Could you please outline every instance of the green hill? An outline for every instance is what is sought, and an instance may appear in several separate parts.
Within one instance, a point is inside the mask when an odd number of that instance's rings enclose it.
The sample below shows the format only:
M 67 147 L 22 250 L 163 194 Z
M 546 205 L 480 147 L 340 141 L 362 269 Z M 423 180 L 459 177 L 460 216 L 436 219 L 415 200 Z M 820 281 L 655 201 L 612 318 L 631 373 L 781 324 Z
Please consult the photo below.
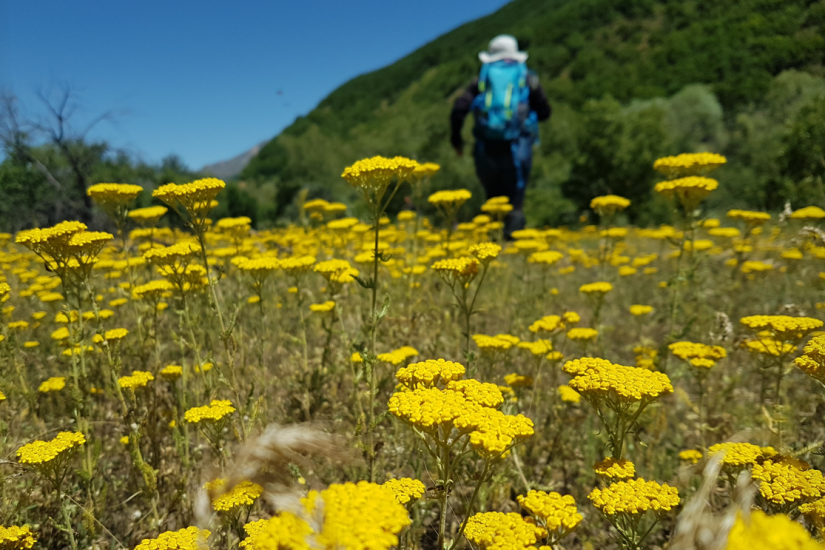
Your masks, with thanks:
M 516 0 L 495 13 L 459 27 L 383 69 L 357 77 L 335 90 L 305 117 L 301 117 L 266 145 L 244 170 L 240 179 L 255 191 L 268 219 L 294 215 L 295 199 L 302 188 L 312 196 L 358 203 L 339 176 L 343 167 L 366 155 L 401 155 L 442 164 L 442 171 L 433 179 L 434 188 L 471 188 L 477 201 L 483 200 L 469 154 L 459 159 L 448 144 L 448 117 L 453 98 L 478 71 L 477 54 L 493 36 L 504 32 L 515 35 L 530 54 L 528 65 L 538 73 L 554 108 L 553 118 L 544 124 L 528 201 L 528 217 L 537 224 L 569 221 L 583 211 L 589 198 L 604 191 L 622 194 L 635 200 L 630 216 L 638 224 L 661 219 L 659 204 L 649 194 L 656 177 L 649 166 L 658 155 L 705 148 L 727 154 L 731 162 L 718 174 L 723 186 L 711 207 L 742 206 L 777 209 L 786 201 L 812 201 L 821 197 L 818 180 L 799 191 L 796 178 L 816 178 L 816 157 L 809 176 L 789 175 L 784 157 L 790 143 L 805 149 L 805 140 L 792 140 L 791 131 L 800 125 L 798 109 L 824 109 L 814 105 L 825 90 L 822 62 L 825 49 L 825 1 L 786 0 Z M 464 130 L 470 141 L 470 122 Z

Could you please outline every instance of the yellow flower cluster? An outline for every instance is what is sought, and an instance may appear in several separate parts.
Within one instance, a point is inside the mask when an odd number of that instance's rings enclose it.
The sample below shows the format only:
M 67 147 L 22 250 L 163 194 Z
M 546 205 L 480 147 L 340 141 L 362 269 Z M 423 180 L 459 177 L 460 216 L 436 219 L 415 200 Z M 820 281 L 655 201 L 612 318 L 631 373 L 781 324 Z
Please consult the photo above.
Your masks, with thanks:
M 338 549 L 349 550 L 386 550 L 398 545 L 398 533 L 411 522 L 407 511 L 396 499 L 392 491 L 377 484 L 361 481 L 356 484 L 351 483 L 335 484 L 320 492 L 312 491 L 302 501 L 310 518 L 315 510 L 322 510 L 323 518 L 320 531 L 314 538 L 318 547 L 330 550 Z
M 593 283 L 585 284 L 580 286 L 579 291 L 585 294 L 592 295 L 603 295 L 613 290 L 612 284 L 608 282 L 597 282 Z
M 50 228 L 39 228 L 28 230 L 18 232 L 15 238 L 15 242 L 24 246 L 38 254 L 45 254 L 54 257 L 61 256 L 68 245 L 71 238 L 76 234 L 84 231 L 88 228 L 85 224 L 75 221 L 63 221 Z
M 819 207 L 815 206 L 810 206 L 795 210 L 791 215 L 791 219 L 808 220 L 819 220 L 825 217 L 825 210 Z
M 560 385 L 557 389 L 559 393 L 561 399 L 565 402 L 575 403 L 579 403 L 581 399 L 581 395 L 567 385 Z
M 741 443 L 725 442 L 727 443 L 715 444 L 708 449 L 708 456 L 711 457 L 719 453 L 724 452 L 724 457 L 722 460 L 723 468 L 730 470 L 740 470 L 746 467 L 754 464 L 763 457 L 763 449 L 755 445 L 748 443 Z
M 268 275 L 281 267 L 281 263 L 277 258 L 265 256 L 251 259 L 241 256 L 239 256 L 232 259 L 232 263 L 242 271 L 251 275 L 257 280 L 262 280 Z
M 774 266 L 770 263 L 760 261 L 750 260 L 742 263 L 740 270 L 744 273 L 748 274 L 757 272 L 755 273 L 767 272 L 773 270 Z
M 327 223 L 327 228 L 334 231 L 340 230 L 341 231 L 345 231 L 352 228 L 354 226 L 359 224 L 358 218 L 348 217 L 344 218 L 333 220 Z M 403 217 L 404 211 L 399 214 L 399 219 Z M 411 215 L 415 213 L 410 212 Z
M 382 353 L 377 356 L 378 360 L 384 362 L 397 366 L 405 362 L 410 358 L 418 355 L 418 351 L 414 348 L 410 346 L 404 346 L 402 347 L 387 353 Z
M 646 305 L 631 305 L 629 310 L 632 315 L 637 317 L 648 314 L 653 310 L 652 306 Z
M 623 197 L 615 195 L 606 195 L 593 198 L 590 203 L 590 208 L 597 212 L 601 216 L 609 216 L 624 210 L 630 205 L 631 201 Z
M 541 339 L 534 342 L 520 342 L 517 344 L 519 348 L 527 350 L 532 354 L 537 356 L 546 354 L 553 351 L 552 341 Z
M 84 435 L 80 432 L 60 432 L 51 441 L 42 441 L 38 440 L 20 447 L 16 453 L 20 463 L 37 465 L 48 463 L 72 450 L 86 442 Z
M 792 461 L 780 461 L 767 460 L 754 464 L 751 473 L 753 479 L 758 480 L 760 492 L 765 499 L 774 504 L 781 505 L 803 501 L 812 501 L 820 498 L 825 490 L 825 479 L 819 470 L 798 468 Z
M 811 332 L 822 327 L 823 323 L 821 320 L 807 317 L 796 317 L 781 315 L 756 315 L 741 318 L 739 323 L 755 331 L 768 330 L 772 332 L 776 340 L 781 341 L 794 341 L 799 340 Z
M 732 219 L 741 220 L 752 226 L 761 225 L 765 223 L 771 219 L 771 215 L 765 212 L 749 211 L 737 209 L 727 211 L 727 217 Z
M 468 249 L 469 254 L 473 256 L 483 264 L 488 264 L 493 260 L 497 258 L 501 250 L 500 246 L 494 243 L 486 242 L 473 245 Z
M 27 550 L 32 548 L 37 541 L 37 537 L 31 531 L 28 526 L 16 526 L 6 527 L 0 526 L 0 550 Z
M 451 381 L 446 384 L 447 389 L 453 391 L 461 393 L 469 402 L 477 404 L 483 407 L 498 407 L 503 403 L 504 399 L 498 386 L 494 384 L 480 382 L 474 379 L 458 380 Z
M 726 163 L 726 158 L 719 154 L 703 152 L 705 153 L 685 153 L 674 156 L 670 156 L 657 159 L 654 163 L 653 168 L 668 177 L 675 177 L 706 173 Z
M 774 357 L 781 357 L 793 353 L 797 350 L 797 346 L 789 343 L 779 341 L 774 338 L 770 331 L 760 331 L 759 338 L 749 339 L 743 342 L 744 347 L 746 347 L 748 351 Z
M 87 195 L 105 208 L 111 208 L 125 206 L 135 199 L 143 190 L 142 186 L 129 184 L 105 183 L 100 183 L 90 186 L 87 190 Z
M 636 475 L 635 466 L 632 462 L 626 459 L 621 459 L 617 460 L 611 457 L 609 457 L 596 463 L 593 467 L 595 473 L 603 478 L 612 479 L 625 479 L 632 478 Z
M 426 489 L 423 483 L 418 480 L 408 478 L 390 479 L 381 486 L 388 489 L 393 493 L 397 502 L 402 505 L 420 499 L 424 494 Z
M 687 208 L 694 208 L 709 194 L 718 187 L 718 181 L 714 179 L 710 178 L 695 176 L 691 176 L 679 179 L 664 181 L 657 184 L 654 189 L 659 193 L 666 198 L 671 198 L 677 196 L 682 204 Z
M 38 391 L 44 393 L 62 390 L 65 386 L 65 377 L 50 377 L 39 385 Z
M 552 250 L 545 250 L 543 251 L 533 252 L 528 258 L 528 263 L 548 265 L 553 265 L 564 257 L 562 253 Z
M 168 365 L 159 372 L 161 377 L 167 380 L 173 381 L 179 379 L 182 375 L 182 366 L 174 365 Z
M 741 236 L 741 232 L 737 228 L 733 227 L 717 227 L 715 228 L 711 228 L 708 232 L 709 235 L 717 237 L 730 238 L 735 238 Z
M 214 178 L 205 178 L 181 185 L 171 183 L 161 186 L 154 191 L 152 196 L 159 199 L 173 208 L 180 206 L 185 209 L 193 219 L 202 219 L 213 206 L 213 200 L 225 187 L 225 183 L 221 180 Z
M 0 281 L 0 303 L 4 303 L 10 298 L 11 288 L 8 283 L 4 281 Z
M 400 182 L 406 180 L 414 171 L 418 164 L 417 162 L 403 157 L 388 158 L 377 156 L 359 161 L 344 169 L 342 176 L 349 184 L 363 192 L 368 200 L 376 196 L 379 198 L 394 177 Z
M 794 360 L 795 365 L 811 377 L 825 384 L 825 336 L 816 336 L 809 341 L 804 348 L 804 354 Z
M 561 317 L 557 315 L 547 315 L 536 321 L 529 326 L 529 330 L 534 333 L 543 332 L 548 332 L 550 333 L 565 329 L 565 325 Z
M 186 421 L 192 423 L 198 423 L 202 421 L 213 422 L 219 421 L 236 410 L 229 400 L 212 400 L 210 405 L 190 408 L 184 415 Z
M 703 457 L 702 452 L 694 449 L 690 449 L 679 452 L 679 456 L 680 460 L 694 464 L 698 463 Z
M 430 177 L 440 170 L 440 165 L 436 163 L 428 162 L 426 163 L 421 163 L 414 169 L 413 174 L 416 178 L 421 179 L 421 178 Z
M 310 550 L 309 537 L 312 533 L 312 529 L 306 521 L 290 513 L 285 512 L 277 516 L 248 523 L 243 526 L 248 536 L 239 543 L 239 547 L 246 550 Z
M 510 350 L 514 344 L 514 343 L 506 339 L 495 336 L 491 336 L 480 334 L 476 334 L 471 337 L 482 352 L 498 352 Z
M 327 313 L 333 310 L 336 305 L 334 301 L 328 301 L 318 304 L 311 304 L 309 307 L 311 312 L 320 313 Z
M 162 533 L 155 539 L 144 539 L 136 546 L 134 550 L 204 550 L 208 547 L 205 540 L 210 536 L 210 531 L 205 529 L 201 530 L 196 527 L 189 527 L 176 531 L 169 531 Z
M 606 515 L 626 514 L 631 515 L 642 514 L 651 510 L 657 513 L 667 512 L 680 503 L 677 489 L 666 484 L 661 485 L 654 481 L 648 481 L 641 478 L 633 480 L 616 482 L 603 489 L 595 488 L 588 497 L 596 508 Z
M 168 212 L 168 208 L 163 206 L 153 206 L 131 210 L 128 214 L 128 217 L 141 225 L 150 225 L 155 223 Z
M 144 284 L 135 286 L 132 291 L 132 294 L 135 299 L 142 299 L 157 300 L 170 294 L 174 287 L 170 282 L 164 279 L 159 280 L 154 280 Z
M 668 347 L 673 355 L 687 362 L 692 366 L 702 369 L 709 369 L 715 366 L 716 361 L 727 356 L 726 351 L 723 347 L 685 341 L 671 343 Z
M 291 276 L 298 276 L 306 272 L 315 264 L 316 258 L 312 256 L 297 256 L 295 257 L 287 258 L 280 261 L 280 267 Z
M 238 483 L 228 491 L 223 492 L 227 481 L 228 480 L 220 478 L 207 483 L 204 487 L 210 494 L 219 493 L 212 498 L 212 505 L 214 510 L 220 512 L 226 512 L 242 506 L 251 506 L 254 502 L 263 492 L 263 487 L 258 484 L 248 480 L 245 480 Z
M 821 530 L 825 527 L 825 498 L 821 498 L 821 499 L 811 502 L 803 504 L 798 508 L 799 512 L 805 515 L 806 519 L 815 525 Z
M 323 199 L 315 199 L 307 201 L 303 205 L 303 209 L 310 212 L 317 211 L 323 211 L 330 203 Z
M 112 239 L 113 235 L 103 232 L 87 232 L 85 224 L 74 221 L 64 221 L 50 228 L 21 231 L 16 236 L 16 243 L 21 244 L 43 258 L 49 268 L 57 273 L 61 280 L 66 284 L 66 278 L 71 272 L 86 277 L 95 261 L 97 256 L 108 241 Z M 46 301 L 46 296 L 41 296 L 41 301 Z
M 415 389 L 419 387 L 428 388 L 432 388 L 438 385 L 445 385 L 452 381 L 460 380 L 465 375 L 465 367 L 459 363 L 448 361 L 442 359 L 434 360 L 430 359 L 425 361 L 414 363 L 398 370 L 396 376 L 398 381 L 410 389 Z
M 567 362 L 562 369 L 574 377 L 569 384 L 573 389 L 590 400 L 598 400 L 610 396 L 615 396 L 621 401 L 630 401 L 651 400 L 665 394 L 672 393 L 673 389 L 669 379 L 665 374 L 636 367 L 617 365 L 603 359 L 591 358 L 583 358 Z
M 428 198 L 428 202 L 436 206 L 448 209 L 456 209 L 472 197 L 471 192 L 465 189 L 461 189 L 457 190 L 449 190 L 439 191 L 430 195 Z
M 351 266 L 347 260 L 336 259 L 320 262 L 314 266 L 314 271 L 320 274 L 329 281 L 335 283 L 348 283 L 354 281 L 354 277 L 359 276 L 359 271 Z
M 240 233 L 241 234 L 246 233 L 250 228 L 252 221 L 249 217 L 243 216 L 239 217 L 221 218 L 216 224 L 217 229 L 227 232 L 236 234 Z
M 598 332 L 596 329 L 585 327 L 577 327 L 569 330 L 566 335 L 568 339 L 575 341 L 587 341 L 594 340 L 598 336 Z
M 502 216 L 512 211 L 514 207 L 509 202 L 509 198 L 505 196 L 493 197 L 487 200 L 481 207 L 481 211 L 498 216 Z
M 485 512 L 471 516 L 467 522 L 464 534 L 467 539 L 478 546 L 482 550 L 521 550 L 531 548 L 540 540 L 546 537 L 545 531 L 534 523 L 527 520 L 517 513 Z
M 117 341 L 121 340 L 127 336 L 129 332 L 127 329 L 123 328 L 110 329 L 112 330 L 105 331 L 103 336 L 105 340 L 110 342 Z
M 184 241 L 167 247 L 158 247 L 152 248 L 146 251 L 142 257 L 154 265 L 167 266 L 179 265 L 186 260 L 192 257 L 200 251 L 199 247 L 196 243 Z
M 556 492 L 547 493 L 543 491 L 531 490 L 525 495 L 518 495 L 517 500 L 521 507 L 532 515 L 548 530 L 555 533 L 556 541 L 564 534 L 572 531 L 582 522 L 583 516 L 578 511 L 576 503 L 573 497 L 569 495 L 563 496 Z
M 512 373 L 504 377 L 505 383 L 509 386 L 513 388 L 532 387 L 534 382 L 532 377 L 527 375 L 520 375 L 516 373 Z
M 118 383 L 121 388 L 134 390 L 140 388 L 145 387 L 149 382 L 154 380 L 154 376 L 150 372 L 134 370 L 131 375 L 118 378 Z
M 745 519 L 740 512 L 728 535 L 725 550 L 749 550 L 760 549 L 783 550 L 821 550 L 822 546 L 810 536 L 803 526 L 782 514 L 770 516 L 759 510 L 749 512 L 749 518 Z
M 479 262 L 476 258 L 462 257 L 460 258 L 446 259 L 437 261 L 432 265 L 432 269 L 438 273 L 451 285 L 457 283 L 466 285 L 474 279 L 479 272 Z
M 388 409 L 394 415 L 426 432 L 435 433 L 439 426 L 444 426 L 448 431 L 454 428 L 462 435 L 469 434 L 470 442 L 474 449 L 485 457 L 498 457 L 518 441 L 533 434 L 533 426 L 531 420 L 521 415 L 512 416 L 506 415 L 494 408 L 503 403 L 503 397 L 498 387 L 493 384 L 483 384 L 474 380 L 448 382 L 446 390 L 433 387 L 420 387 L 414 390 L 395 393 L 389 400 Z

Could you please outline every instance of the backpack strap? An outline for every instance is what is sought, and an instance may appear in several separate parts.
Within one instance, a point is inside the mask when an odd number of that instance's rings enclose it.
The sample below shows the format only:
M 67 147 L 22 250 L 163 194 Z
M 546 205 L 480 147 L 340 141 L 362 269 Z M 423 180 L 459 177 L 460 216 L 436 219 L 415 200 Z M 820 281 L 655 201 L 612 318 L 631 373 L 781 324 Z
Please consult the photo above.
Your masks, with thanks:
M 485 93 L 487 88 L 489 69 L 489 64 L 483 64 L 480 70 L 478 81 L 478 89 L 480 93 Z

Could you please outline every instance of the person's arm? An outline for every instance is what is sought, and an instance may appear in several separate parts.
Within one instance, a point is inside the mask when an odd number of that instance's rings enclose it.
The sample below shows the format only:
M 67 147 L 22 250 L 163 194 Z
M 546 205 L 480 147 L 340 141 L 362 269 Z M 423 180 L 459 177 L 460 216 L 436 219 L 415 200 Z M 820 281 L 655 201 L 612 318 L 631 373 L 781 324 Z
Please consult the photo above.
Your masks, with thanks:
M 540 84 L 539 78 L 536 74 L 531 72 L 528 76 L 527 82 L 530 89 L 529 100 L 530 109 L 536 113 L 539 121 L 543 121 L 550 118 L 552 110 L 545 93 Z
M 455 101 L 450 117 L 451 129 L 451 136 L 450 141 L 453 147 L 459 155 L 463 153 L 463 146 L 462 129 L 465 118 L 470 111 L 473 100 L 478 94 L 478 80 L 476 77 Z

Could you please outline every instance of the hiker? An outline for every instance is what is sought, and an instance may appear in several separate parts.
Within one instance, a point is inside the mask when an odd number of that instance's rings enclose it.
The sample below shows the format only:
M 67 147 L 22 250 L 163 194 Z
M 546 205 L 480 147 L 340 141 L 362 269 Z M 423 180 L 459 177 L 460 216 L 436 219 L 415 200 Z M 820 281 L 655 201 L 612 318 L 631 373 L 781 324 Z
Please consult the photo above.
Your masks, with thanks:
M 538 141 L 538 122 L 550 118 L 551 109 L 537 75 L 525 66 L 528 53 L 519 51 L 517 40 L 510 35 L 500 35 L 491 40 L 487 51 L 478 53 L 482 65 L 480 73 L 455 101 L 451 116 L 451 144 L 459 156 L 463 155 L 462 125 L 467 114 L 471 111 L 475 114 L 474 136 L 476 140 L 473 153 L 477 175 L 488 197 L 507 196 L 514 208 L 505 221 L 505 236 L 509 239 L 512 232 L 525 226 L 525 218 L 522 210 L 525 192 L 532 166 L 532 145 Z

